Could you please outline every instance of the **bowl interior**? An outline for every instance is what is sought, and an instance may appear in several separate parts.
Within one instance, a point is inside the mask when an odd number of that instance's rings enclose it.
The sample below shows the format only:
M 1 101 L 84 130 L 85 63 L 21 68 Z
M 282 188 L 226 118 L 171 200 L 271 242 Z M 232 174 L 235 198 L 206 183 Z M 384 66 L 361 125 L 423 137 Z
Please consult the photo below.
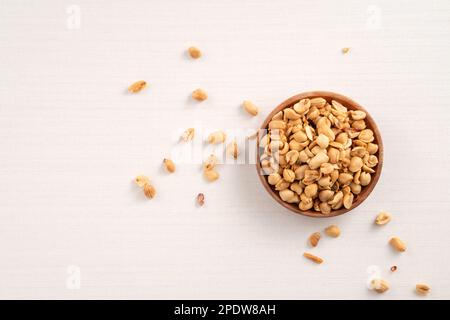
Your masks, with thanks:
M 378 158 L 378 162 L 377 166 L 373 168 L 375 172 L 372 176 L 370 184 L 362 189 L 360 194 L 355 195 L 354 201 L 350 209 L 342 208 L 337 210 L 333 210 L 330 214 L 325 215 L 312 209 L 305 211 L 300 210 L 297 204 L 292 204 L 285 202 L 279 197 L 278 192 L 268 183 L 266 174 L 263 176 L 260 162 L 261 150 L 259 144 L 261 137 L 258 136 L 257 141 L 256 164 L 257 172 L 264 187 L 269 194 L 279 203 L 286 208 L 296 213 L 307 216 L 314 217 L 334 217 L 345 213 L 357 207 L 367 198 L 374 188 L 380 177 L 383 164 L 383 146 L 381 136 L 379 130 L 370 114 L 360 105 L 351 99 L 340 94 L 324 91 L 312 91 L 299 94 L 292 97 L 283 102 L 272 111 L 263 122 L 261 129 L 267 129 L 268 124 L 274 115 L 280 111 L 293 105 L 302 99 L 309 98 L 322 97 L 329 101 L 334 100 L 342 104 L 350 110 L 360 110 L 366 112 L 366 119 L 367 128 L 374 132 L 374 143 L 378 144 L 379 148 L 376 154 Z

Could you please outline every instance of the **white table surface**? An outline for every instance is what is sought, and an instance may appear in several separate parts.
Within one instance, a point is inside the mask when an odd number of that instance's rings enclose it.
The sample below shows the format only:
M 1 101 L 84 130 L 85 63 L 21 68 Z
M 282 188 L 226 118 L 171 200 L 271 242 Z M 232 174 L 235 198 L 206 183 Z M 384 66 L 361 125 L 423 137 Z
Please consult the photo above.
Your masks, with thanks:
M 443 1 L 187 1 L 34 1 L 0 0 L 0 298 L 154 298 L 383 299 L 415 299 L 414 287 L 417 282 L 429 283 L 433 291 L 426 299 L 450 298 L 450 191 L 449 184 L 450 58 L 450 1 Z M 161 160 L 177 151 L 176 137 L 179 131 L 191 126 L 228 130 L 257 127 L 271 109 L 290 95 L 314 89 L 334 91 L 351 97 L 366 107 L 378 123 L 385 143 L 385 159 L 382 177 L 368 201 L 349 214 L 337 218 L 317 220 L 292 214 L 274 202 L 264 191 L 251 164 L 220 166 L 221 179 L 212 185 L 203 180 L 199 164 L 180 164 L 176 173 L 168 176 L 161 168 Z M 326 238 L 312 251 L 326 259 L 324 265 L 314 265 L 302 257 L 308 235 L 333 223 L 340 225 L 343 235 L 337 239 Z M 369 266 L 378 266 L 392 289 L 380 297 L 366 288 Z M 150 176 L 159 192 L 157 198 L 148 202 L 131 181 L 139 172 Z M 260 106 L 261 114 L 252 120 L 239 109 L 242 99 L 251 99 Z M 386 243 L 393 234 L 405 240 L 409 249 L 403 254 L 394 253 Z M 391 211 L 395 219 L 388 225 L 377 229 L 372 222 L 379 210 Z M 129 84 L 140 79 L 148 80 L 150 87 L 136 96 L 124 93 Z M 211 98 L 199 105 L 189 100 L 189 93 L 199 86 L 207 90 Z M 203 50 L 205 57 L 196 62 L 186 58 L 185 49 L 194 44 Z M 200 209 L 194 205 L 197 192 L 206 194 L 206 205 Z M 342 47 L 352 47 L 348 55 L 341 54 Z M 399 267 L 394 274 L 388 270 L 393 264 Z

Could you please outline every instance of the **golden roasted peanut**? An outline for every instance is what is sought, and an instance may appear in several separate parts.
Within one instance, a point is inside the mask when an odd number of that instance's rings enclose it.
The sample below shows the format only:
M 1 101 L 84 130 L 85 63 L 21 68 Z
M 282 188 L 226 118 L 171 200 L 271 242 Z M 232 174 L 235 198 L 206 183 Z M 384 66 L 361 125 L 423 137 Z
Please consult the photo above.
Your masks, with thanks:
M 390 287 L 388 282 L 382 279 L 375 279 L 371 281 L 371 288 L 378 293 L 383 293 L 387 291 Z
M 347 144 L 350 139 L 349 138 L 347 133 L 345 132 L 340 132 L 336 137 L 335 142 L 339 143 L 342 147 Z
M 308 202 L 301 201 L 299 204 L 299 209 L 303 211 L 305 211 L 309 210 L 313 207 L 313 203 L 312 201 Z
M 295 133 L 292 137 L 294 140 L 300 143 L 304 142 L 308 140 L 308 138 L 305 132 L 301 131 L 299 131 Z
M 309 168 L 308 165 L 302 165 L 297 168 L 296 168 L 294 172 L 295 172 L 296 178 L 298 180 L 302 180 L 305 176 L 305 171 Z
M 287 163 L 289 163 L 291 165 L 295 164 L 299 158 L 299 152 L 296 150 L 292 150 L 288 152 L 287 152 L 285 156 Z
M 329 148 L 328 151 L 329 162 L 333 164 L 337 164 L 339 160 L 340 153 L 338 149 L 333 148 Z
M 367 161 L 364 161 L 367 163 L 365 163 L 367 167 L 371 168 L 375 167 L 378 163 L 378 158 L 374 155 L 370 155 L 369 157 L 368 155 Z
M 189 128 L 185 130 L 181 137 L 182 141 L 186 142 L 191 141 L 194 137 L 195 133 L 195 129 L 193 128 Z
M 174 163 L 171 159 L 164 159 L 163 162 L 165 167 L 167 171 L 171 173 L 175 172 L 176 168 L 176 167 Z
M 431 289 L 427 284 L 416 284 L 416 293 L 420 295 L 426 295 L 430 293 Z
M 237 159 L 239 155 L 239 149 L 237 144 L 236 141 L 232 141 L 234 142 L 229 143 L 226 148 L 227 154 L 231 156 L 235 159 Z
M 285 109 L 284 110 L 284 117 L 287 119 L 292 120 L 296 120 L 301 118 L 301 115 L 296 112 L 292 109 L 291 108 L 287 108 Z
M 367 152 L 366 148 L 359 146 L 360 147 L 356 147 L 351 150 L 351 156 L 363 158 L 367 153 Z
M 360 184 L 357 184 L 352 182 L 350 185 L 351 190 L 353 194 L 358 195 L 361 191 L 362 188 Z
M 364 120 L 357 120 L 352 123 L 351 127 L 357 130 L 362 130 L 366 128 L 366 122 L 365 124 Z
M 363 111 L 357 110 L 354 110 L 350 111 L 350 116 L 351 116 L 353 120 L 362 120 L 366 118 L 366 113 Z
M 389 244 L 396 250 L 400 252 L 402 252 L 406 251 L 406 245 L 402 240 L 397 237 L 393 237 L 389 240 Z
M 351 174 L 347 173 L 340 173 L 339 176 L 338 180 L 341 186 L 342 185 L 348 185 L 352 182 L 353 178 L 353 176 Z
M 293 108 L 298 114 L 303 115 L 308 112 L 311 106 L 311 101 L 308 99 L 303 99 L 301 100 L 293 106 Z
M 250 114 L 250 115 L 255 116 L 258 114 L 258 107 L 252 102 L 248 100 L 244 100 L 242 105 L 245 111 Z
M 378 151 L 378 147 L 379 148 L 377 144 L 372 143 L 368 143 L 367 146 L 367 150 L 371 156 L 372 155 L 374 154 Z
M 343 54 L 346 54 L 350 52 L 350 48 L 348 47 L 343 47 L 345 48 L 341 48 L 343 49 L 341 50 Z
M 211 182 L 217 180 L 219 177 L 219 173 L 213 169 L 209 169 L 211 170 L 206 170 L 204 171 L 204 175 L 207 180 Z
M 208 170 L 212 170 L 217 164 L 219 160 L 218 159 L 214 154 L 210 154 L 207 159 L 203 162 L 203 169 L 204 171 Z
M 366 172 L 362 172 L 360 176 L 360 183 L 362 186 L 366 186 L 370 184 L 371 180 L 371 176 L 370 174 Z
M 350 209 L 353 203 L 354 197 L 353 193 L 350 192 L 350 193 L 345 194 L 343 198 L 343 204 L 346 209 Z
M 325 176 L 323 177 L 318 180 L 318 184 L 322 189 L 331 187 L 331 177 L 329 176 Z
M 269 129 L 279 129 L 284 130 L 286 127 L 286 123 L 284 121 L 280 120 L 273 120 L 269 122 Z
M 323 259 L 319 257 L 309 253 L 306 252 L 302 255 L 306 258 L 314 262 L 315 263 L 319 264 L 323 263 Z
M 311 141 L 315 140 L 314 139 L 314 134 L 313 130 L 309 125 L 305 125 L 305 131 L 307 138 Z
M 342 113 L 347 113 L 347 111 L 348 111 L 346 107 L 345 107 L 340 103 L 334 100 L 332 100 L 332 105 L 335 109 L 336 110 Z
M 279 154 L 281 155 L 285 155 L 289 150 L 289 144 L 287 142 L 283 142 L 283 144 L 281 150 L 279 150 Z
M 310 244 L 312 247 L 316 247 L 318 244 L 320 240 L 321 236 L 320 232 L 314 232 L 314 233 L 310 235 L 308 239 Z
M 143 188 L 145 185 L 146 184 L 150 183 L 149 178 L 143 175 L 140 175 L 135 178 L 135 183 L 141 188 Z
M 358 137 L 360 141 L 364 142 L 365 143 L 369 143 L 373 141 L 374 139 L 373 131 L 369 129 L 366 129 L 361 131 Z
M 293 171 L 290 169 L 284 169 L 283 172 L 283 177 L 285 181 L 289 182 L 293 182 L 295 179 L 295 175 L 294 171 Z
M 350 159 L 350 164 L 348 168 L 351 172 L 355 172 L 360 171 L 364 164 L 363 161 L 360 157 L 358 157 L 355 156 Z
M 390 222 L 391 220 L 391 214 L 387 212 L 381 211 L 377 216 L 375 220 L 375 224 L 380 225 L 384 225 Z
M 280 197 L 283 201 L 288 202 L 293 198 L 294 198 L 295 194 L 292 190 L 288 189 L 284 189 L 279 192 Z
M 299 183 L 298 183 L 295 182 L 290 185 L 290 189 L 295 192 L 299 195 L 301 195 L 303 191 L 303 189 Z
M 327 136 L 323 134 L 319 134 L 319 135 L 316 140 L 320 148 L 325 149 L 328 147 L 329 143 L 330 142 L 328 137 Z
M 188 48 L 188 52 L 191 58 L 195 59 L 199 59 L 202 55 L 202 54 L 201 50 L 196 47 L 193 46 Z
M 143 80 L 141 80 L 134 83 L 128 87 L 128 91 L 131 93 L 137 93 L 144 89 L 147 85 L 147 83 Z
M 289 188 L 290 185 L 291 184 L 283 179 L 281 179 L 275 186 L 275 190 L 279 191 L 284 190 L 288 188 Z
M 307 185 L 304 190 L 305 195 L 309 198 L 315 198 L 317 196 L 318 192 L 318 185 L 316 184 L 309 184 L 311 185 Z
M 143 191 L 146 197 L 152 199 L 156 194 L 156 190 L 150 183 L 146 183 L 143 188 Z
M 203 193 L 199 193 L 197 196 L 197 203 L 201 206 L 203 206 L 205 201 L 205 197 Z
M 207 141 L 211 144 L 219 144 L 225 142 L 226 138 L 226 134 L 222 131 L 218 131 L 211 133 L 208 137 Z
M 308 164 L 311 169 L 318 169 L 323 163 L 327 163 L 329 160 L 329 158 L 327 154 L 321 152 L 316 155 L 310 160 Z
M 305 169 L 305 176 L 303 180 L 302 180 L 305 185 L 308 185 L 315 182 L 316 181 L 320 178 L 320 174 L 319 171 L 315 170 L 311 170 L 307 169 L 306 171 Z
M 310 103 L 311 107 L 323 108 L 326 104 L 327 102 L 324 98 L 318 97 L 316 98 L 310 99 Z
M 339 237 L 341 232 L 339 227 L 335 225 L 330 225 L 329 227 L 325 228 L 325 232 L 328 236 L 336 238 Z
M 331 190 L 323 190 L 319 192 L 319 198 L 321 202 L 327 202 L 331 200 L 334 196 L 334 192 Z
M 331 211 L 331 207 L 328 203 L 324 202 L 320 202 L 319 207 L 321 213 L 324 214 L 329 214 Z
M 322 163 L 320 167 L 320 172 L 325 175 L 331 174 L 334 170 L 334 166 L 332 164 L 328 163 Z
M 194 99 L 198 101 L 203 101 L 207 99 L 208 97 L 207 92 L 202 89 L 199 88 L 199 89 L 194 90 L 191 95 L 193 99 Z
M 270 185 L 276 185 L 282 178 L 280 174 L 278 173 L 273 173 L 268 176 L 268 181 Z
M 282 120 L 283 118 L 283 111 L 280 111 L 274 115 L 271 120 Z

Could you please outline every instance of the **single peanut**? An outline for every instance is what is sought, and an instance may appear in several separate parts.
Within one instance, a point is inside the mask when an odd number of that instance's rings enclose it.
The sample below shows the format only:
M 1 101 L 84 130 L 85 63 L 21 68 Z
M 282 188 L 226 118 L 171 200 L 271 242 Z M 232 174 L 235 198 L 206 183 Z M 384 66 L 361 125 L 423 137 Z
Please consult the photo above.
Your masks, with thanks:
M 325 228 L 325 232 L 328 236 L 336 238 L 339 237 L 341 232 L 339 227 L 335 225 L 330 225 L 329 227 Z
M 253 116 L 256 116 L 258 113 L 258 108 L 253 102 L 246 100 L 242 103 L 244 110 L 248 113 Z
M 135 180 L 136 184 L 141 188 L 142 188 L 146 185 L 145 184 L 149 183 L 149 178 L 143 175 L 140 175 L 135 178 Z
M 141 80 L 134 83 L 128 87 L 128 91 L 131 93 L 135 93 L 139 92 L 144 89 L 147 85 L 147 83 L 143 80 Z
M 429 286 L 426 284 L 416 284 L 416 293 L 420 295 L 428 295 L 431 290 L 430 286 Z
M 164 159 L 163 162 L 167 171 L 171 173 L 175 172 L 176 168 L 175 164 L 174 163 L 171 159 Z
M 314 262 L 315 263 L 319 264 L 323 263 L 324 260 L 321 258 L 312 254 L 306 252 L 302 255 L 306 258 Z
M 207 99 L 208 97 L 207 92 L 200 88 L 195 90 L 192 93 L 192 98 L 198 101 L 203 101 Z
M 201 50 L 196 47 L 193 46 L 188 48 L 188 52 L 191 58 L 196 59 L 200 58 L 202 55 L 202 54 Z
M 212 169 L 210 170 L 205 170 L 204 173 L 205 178 L 209 181 L 212 182 L 218 179 L 219 177 L 219 173 L 216 171 Z
M 374 290 L 378 293 L 383 293 L 389 290 L 390 286 L 388 282 L 382 279 L 375 279 L 371 281 L 371 286 L 373 290 Z
M 149 183 L 148 183 L 144 185 L 143 190 L 144 193 L 146 197 L 152 199 L 156 194 L 156 189 Z
M 211 144 L 216 144 L 223 143 L 226 139 L 226 134 L 222 131 L 216 131 L 218 132 L 214 132 L 209 135 L 207 141 Z
M 402 252 L 406 251 L 406 245 L 402 240 L 397 237 L 393 237 L 389 240 L 389 244 L 396 250 L 400 252 Z
M 390 222 L 391 220 L 391 214 L 390 214 L 387 212 L 381 211 L 377 216 L 375 220 L 375 224 L 380 225 L 384 225 Z
M 309 243 L 310 243 L 312 247 L 316 247 L 318 244 L 320 240 L 321 236 L 320 232 L 315 232 L 309 236 Z

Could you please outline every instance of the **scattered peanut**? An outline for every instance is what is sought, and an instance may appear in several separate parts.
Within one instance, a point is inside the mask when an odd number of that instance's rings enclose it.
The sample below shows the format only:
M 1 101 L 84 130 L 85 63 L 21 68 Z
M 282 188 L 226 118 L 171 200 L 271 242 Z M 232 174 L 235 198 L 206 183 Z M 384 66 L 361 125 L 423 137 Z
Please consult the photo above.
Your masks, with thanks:
M 156 189 L 149 183 L 148 183 L 144 185 L 143 190 L 146 197 L 151 199 L 152 198 L 156 195 Z
M 201 50 L 196 47 L 193 46 L 188 48 L 188 52 L 191 58 L 196 59 L 200 58 L 202 55 L 202 54 Z
M 256 116 L 258 113 L 258 108 L 253 102 L 246 100 L 242 103 L 244 110 L 248 113 L 253 116 Z
M 261 165 L 268 176 L 277 172 L 284 180 L 273 184 L 275 175 L 270 179 L 277 192 L 290 188 L 290 184 L 297 184 L 296 190 L 300 190 L 298 207 L 303 211 L 312 209 L 324 215 L 330 214 L 332 210 L 338 210 L 342 208 L 351 209 L 354 203 L 365 187 L 370 184 L 378 163 L 378 147 L 373 131 L 366 126 L 366 112 L 358 110 L 350 110 L 339 101 L 328 101 L 320 96 L 310 99 L 303 99 L 292 106 L 281 111 L 274 115 L 268 125 L 268 133 L 260 138 L 260 147 L 265 149 L 261 157 Z
M 145 184 L 149 183 L 149 181 L 148 177 L 147 177 L 143 175 L 140 175 L 135 178 L 135 180 L 136 184 L 141 188 L 142 188 L 146 185 Z
M 416 284 L 416 293 L 420 295 L 426 295 L 430 293 L 431 289 L 427 284 Z
M 320 240 L 321 236 L 320 232 L 316 232 L 312 234 L 309 237 L 309 243 L 310 243 L 312 247 L 316 247 L 318 244 Z
M 406 245 L 402 240 L 397 237 L 393 237 L 389 240 L 389 244 L 396 250 L 400 252 L 402 252 L 406 251 Z
M 232 141 L 234 142 L 229 143 L 226 148 L 227 154 L 231 156 L 235 159 L 237 159 L 239 155 L 239 149 L 237 144 L 236 141 Z
M 164 159 L 163 162 L 167 171 L 171 173 L 175 172 L 176 168 L 175 164 L 174 163 L 171 159 Z
M 391 214 L 387 212 L 381 211 L 377 216 L 375 220 L 375 224 L 380 225 L 384 225 L 390 222 L 391 220 Z
M 128 91 L 131 93 L 137 93 L 139 92 L 147 86 L 147 83 L 143 80 L 141 80 L 134 83 L 128 87 Z
M 197 196 L 197 203 L 201 206 L 203 206 L 205 201 L 205 197 L 203 193 L 199 193 Z
M 375 279 L 371 281 L 371 288 L 378 293 L 383 293 L 387 291 L 390 287 L 389 283 L 385 280 L 381 279 Z
M 207 99 L 208 97 L 207 92 L 200 88 L 195 90 L 192 93 L 192 98 L 198 101 L 203 101 Z
M 306 258 L 314 262 L 315 263 L 319 264 L 323 263 L 323 259 L 319 257 L 309 253 L 306 252 L 302 255 Z
M 328 236 L 336 238 L 339 237 L 341 232 L 339 227 L 335 225 L 330 225 L 329 227 L 325 228 L 325 232 Z
M 208 143 L 213 144 L 217 144 L 225 142 L 226 138 L 226 134 L 222 131 L 217 131 L 210 134 L 207 139 Z
M 346 54 L 350 52 L 350 48 L 349 47 L 346 47 L 342 48 L 342 53 L 345 54 Z
M 186 129 L 181 137 L 181 139 L 185 142 L 191 141 L 194 137 L 195 133 L 195 129 L 193 128 L 190 128 Z
M 204 175 L 207 180 L 212 182 L 213 181 L 217 180 L 219 177 L 219 173 L 213 169 L 209 170 L 205 170 L 204 172 Z

